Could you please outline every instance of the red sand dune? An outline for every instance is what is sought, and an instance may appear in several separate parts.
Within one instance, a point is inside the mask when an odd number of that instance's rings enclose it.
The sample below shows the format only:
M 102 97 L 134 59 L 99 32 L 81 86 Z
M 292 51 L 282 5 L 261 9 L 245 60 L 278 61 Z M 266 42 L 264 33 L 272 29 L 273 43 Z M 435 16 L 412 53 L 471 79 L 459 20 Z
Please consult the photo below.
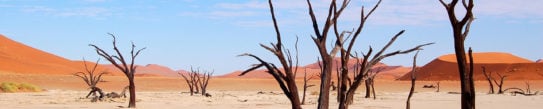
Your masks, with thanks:
M 507 80 L 539 80 L 543 79 L 543 64 L 534 62 L 523 58 L 518 57 L 508 53 L 492 52 L 484 52 L 482 53 L 474 53 L 474 80 L 484 80 L 485 78 L 482 72 L 482 67 L 485 66 L 488 72 L 499 73 L 503 75 L 508 75 Z M 421 68 L 417 71 L 419 80 L 459 80 L 457 64 L 456 63 L 456 59 L 454 54 L 448 54 L 440 57 L 432 61 Z M 398 79 L 402 80 L 409 80 L 411 75 L 405 75 Z M 493 76 L 497 76 L 494 73 Z
M 388 66 L 384 64 L 380 63 L 375 66 L 374 65 L 374 69 L 381 69 L 381 71 L 377 78 L 382 79 L 390 80 L 394 80 L 402 76 L 410 71 L 410 68 L 408 68 L 400 66 Z M 237 71 L 227 74 L 218 77 L 231 78 L 274 78 L 269 74 L 268 74 L 266 69 L 259 69 L 254 71 L 250 72 L 243 76 L 238 76 L 243 71 Z M 298 69 L 298 74 L 295 76 L 298 78 L 303 78 L 304 76 L 304 72 L 307 72 L 307 76 L 309 77 L 313 75 L 317 75 L 321 72 L 317 61 L 314 63 L 304 66 L 300 66 Z M 349 69 L 353 70 L 355 63 L 356 65 L 356 60 L 352 59 L 348 62 Z M 340 67 L 335 64 L 340 63 L 340 59 L 335 57 L 334 61 L 333 68 L 338 69 L 336 68 Z M 337 74 L 336 70 L 334 70 L 332 76 L 336 78 Z
M 29 74 L 45 73 L 48 74 L 71 74 L 80 71 L 83 67 L 81 63 L 81 66 L 76 62 L 39 50 L 12 40 L 0 34 L 0 71 L 7 72 Z
M 543 63 L 543 59 L 539 59 L 535 62 L 538 63 Z
M 85 68 L 83 61 L 74 61 L 63 58 L 31 47 L 12 40 L 0 34 L 0 72 L 9 73 L 34 74 L 49 74 L 66 75 L 70 75 L 76 72 L 83 72 Z M 178 76 L 177 72 L 187 73 L 183 70 L 175 71 L 170 69 L 170 68 L 154 64 L 148 64 L 150 65 L 142 66 L 138 65 L 137 72 L 136 76 Z M 110 73 L 107 75 L 125 75 L 112 65 L 104 65 L 100 64 L 97 68 L 98 71 L 105 71 Z M 87 66 L 92 66 L 96 63 L 92 62 L 87 62 Z

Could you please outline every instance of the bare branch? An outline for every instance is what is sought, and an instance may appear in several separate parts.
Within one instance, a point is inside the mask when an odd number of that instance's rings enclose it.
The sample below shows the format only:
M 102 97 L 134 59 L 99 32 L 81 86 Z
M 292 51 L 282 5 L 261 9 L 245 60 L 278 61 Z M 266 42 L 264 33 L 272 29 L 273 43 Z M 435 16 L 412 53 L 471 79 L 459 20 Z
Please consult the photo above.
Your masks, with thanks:
M 309 14 L 311 18 L 313 26 L 313 29 L 315 33 L 316 37 L 316 38 L 313 39 L 316 41 L 320 41 L 318 42 L 322 41 L 323 37 L 320 32 L 319 28 L 317 27 L 319 27 L 314 13 L 312 5 L 310 1 L 311 0 L 306 0 L 308 5 Z

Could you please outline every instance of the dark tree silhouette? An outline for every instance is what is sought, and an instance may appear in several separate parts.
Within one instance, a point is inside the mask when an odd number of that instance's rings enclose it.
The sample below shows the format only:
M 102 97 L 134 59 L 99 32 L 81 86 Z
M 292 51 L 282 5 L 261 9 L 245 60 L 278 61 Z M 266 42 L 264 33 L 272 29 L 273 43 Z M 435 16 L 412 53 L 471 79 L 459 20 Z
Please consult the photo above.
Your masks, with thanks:
M 473 67 L 466 66 L 467 62 L 465 53 L 464 42 L 469 33 L 471 24 L 474 19 L 474 14 L 473 16 L 472 10 L 474 6 L 473 0 L 463 0 L 460 2 L 465 10 L 465 15 L 459 21 L 455 12 L 457 4 L 459 4 L 459 0 L 453 0 L 449 3 L 446 3 L 442 0 L 439 2 L 444 6 L 447 11 L 448 16 L 453 30 L 454 44 L 456 57 L 458 66 L 460 82 L 461 82 L 461 105 L 462 109 L 475 109 L 475 91 L 473 81 L 473 73 L 469 72 L 473 70 Z M 473 64 L 473 62 L 470 63 Z
M 181 73 L 177 73 L 182 76 L 186 82 L 189 88 L 189 91 L 191 96 L 195 94 L 196 89 L 198 89 L 197 85 L 199 80 L 198 75 L 200 75 L 191 68 L 191 72 L 187 73 L 188 77 Z M 197 91 L 196 93 L 198 93 Z
M 134 43 L 132 43 L 130 55 L 130 61 L 126 60 L 126 58 L 125 58 L 117 47 L 116 38 L 114 34 L 108 33 L 113 39 L 113 50 L 115 51 L 116 55 L 114 54 L 112 55 L 108 53 L 94 44 L 90 44 L 88 45 L 94 47 L 98 55 L 99 55 L 104 58 L 112 64 L 117 68 L 124 73 L 128 80 L 129 84 L 129 92 L 130 98 L 128 108 L 136 108 L 136 95 L 134 79 L 134 75 L 136 72 L 136 68 L 137 68 L 134 64 L 136 58 L 144 48 L 138 49 L 140 50 L 135 50 L 136 47 Z
M 272 63 L 267 62 L 256 56 L 248 53 L 239 55 L 240 56 L 248 56 L 256 59 L 260 63 L 255 65 L 251 68 L 241 73 L 239 76 L 242 76 L 249 72 L 250 72 L 261 67 L 265 67 L 268 71 L 267 72 L 272 75 L 279 85 L 283 92 L 288 98 L 290 100 L 292 109 L 301 109 L 301 105 L 299 97 L 298 89 L 295 80 L 295 76 L 297 72 L 298 66 L 298 60 L 297 45 L 298 41 L 297 39 L 295 44 L 296 52 L 296 65 L 293 64 L 293 59 L 290 50 L 284 50 L 283 47 L 281 34 L 277 23 L 272 2 L 273 1 L 269 0 L 268 2 L 273 22 L 274 28 L 276 33 L 276 37 L 277 43 L 275 44 L 271 43 L 271 47 L 263 44 L 259 45 L 274 54 L 282 66 L 282 70 L 276 66 Z
M 311 75 L 308 79 L 307 74 L 307 72 L 305 68 L 304 73 L 304 85 L 302 99 L 301 103 L 302 105 L 305 104 L 305 101 L 307 88 L 315 86 L 316 85 L 309 85 L 308 82 L 312 79 L 318 76 L 316 75 Z
M 211 72 L 203 72 L 201 76 L 197 78 L 200 78 L 198 82 L 200 86 L 201 92 L 202 95 L 207 97 L 211 97 L 207 95 L 211 95 L 207 93 L 207 88 L 209 81 L 212 77 L 213 71 Z
M 185 75 L 181 73 L 179 73 L 177 74 L 181 75 L 189 87 L 190 94 L 191 96 L 200 91 L 203 96 L 210 95 L 206 93 L 207 91 L 207 87 L 210 79 L 211 79 L 213 72 L 203 72 L 199 70 L 200 69 L 195 70 L 192 68 L 191 67 L 191 71 Z
M 366 93 L 365 98 L 370 98 L 372 94 L 373 96 L 374 101 L 376 99 L 375 84 L 374 86 L 375 76 L 376 78 L 377 74 L 379 74 L 382 69 L 383 68 L 376 68 L 378 69 L 374 69 L 370 70 L 366 76 L 365 84 L 366 86 Z
M 509 76 L 507 75 L 501 75 L 500 73 L 496 73 L 498 76 L 500 80 L 500 81 L 499 83 L 496 79 L 492 79 L 494 83 L 498 86 L 498 94 L 502 94 L 505 92 L 501 89 L 503 89 L 504 80 L 507 79 L 505 78 Z
M 365 54 L 362 62 L 360 62 L 358 70 L 355 74 L 352 79 L 348 76 L 349 70 L 347 64 L 352 56 L 353 58 L 352 50 L 353 52 L 353 47 L 357 38 L 361 33 L 365 23 L 369 17 L 374 12 L 381 2 L 381 0 L 379 0 L 371 10 L 367 13 L 364 12 L 364 8 L 361 8 L 359 25 L 353 31 L 352 36 L 346 38 L 342 38 L 343 34 L 338 31 L 337 23 L 340 16 L 349 3 L 349 0 L 345 0 L 339 5 L 336 0 L 332 0 L 329 6 L 327 16 L 325 20 L 325 23 L 320 30 L 310 0 L 306 0 L 308 5 L 309 14 L 313 25 L 314 35 L 313 40 L 316 45 L 322 60 L 321 83 L 318 104 L 318 109 L 329 109 L 329 93 L 331 84 L 332 60 L 335 55 L 335 52 L 339 52 L 341 60 L 338 76 L 338 93 L 339 109 L 346 109 L 352 102 L 353 97 L 360 84 L 364 81 L 368 71 L 373 66 L 385 58 L 393 55 L 409 53 L 419 49 L 424 46 L 432 44 L 433 43 L 424 44 L 405 51 L 398 51 L 385 54 L 384 52 L 395 40 L 395 39 L 405 32 L 403 30 L 396 34 L 378 53 L 374 55 L 372 59 L 369 59 L 372 50 L 371 49 Z M 334 47 L 327 47 L 328 43 L 329 35 L 335 35 L 335 42 Z M 329 53 L 328 48 L 334 48 Z M 358 59 L 360 57 L 354 57 Z
M 87 85 L 91 91 L 87 94 L 86 98 L 88 98 L 92 93 L 92 95 L 96 95 L 96 93 L 100 93 L 99 94 L 98 98 L 101 99 L 104 97 L 104 92 L 103 94 L 102 89 L 96 86 L 102 79 L 103 78 L 101 78 L 103 74 L 107 74 L 107 72 L 101 72 L 95 75 L 97 67 L 100 60 L 100 59 L 97 60 L 94 66 L 91 67 L 93 68 L 89 68 L 85 59 L 83 59 L 83 61 L 85 68 L 85 72 L 77 72 L 72 75 L 79 77 L 83 80 L 84 80 Z
M 406 103 L 406 109 L 410 109 L 411 105 L 410 104 L 410 100 L 415 90 L 416 80 L 417 75 L 416 74 L 416 58 L 419 52 L 417 52 L 413 58 L 413 62 L 412 71 L 410 72 L 411 74 L 411 86 L 410 90 Z
M 493 78 L 492 77 L 492 72 L 487 73 L 486 71 L 486 67 L 483 66 L 482 68 L 482 72 L 487 80 L 489 84 L 489 94 L 493 94 L 495 93 L 494 90 L 494 86 L 492 82 Z

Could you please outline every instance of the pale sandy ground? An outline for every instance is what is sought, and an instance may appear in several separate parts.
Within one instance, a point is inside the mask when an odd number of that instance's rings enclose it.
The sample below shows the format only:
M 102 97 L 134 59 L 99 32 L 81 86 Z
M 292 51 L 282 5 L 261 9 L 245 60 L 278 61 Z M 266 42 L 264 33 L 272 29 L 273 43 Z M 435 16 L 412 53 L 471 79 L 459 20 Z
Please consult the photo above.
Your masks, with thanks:
M 187 93 L 187 87 L 183 80 L 179 78 L 147 77 L 140 78 L 136 78 L 137 92 L 137 105 L 138 109 L 177 109 L 181 108 L 200 109 L 286 109 L 290 108 L 290 104 L 287 98 L 282 94 L 276 82 L 272 79 L 246 79 L 216 78 L 212 79 L 209 88 L 209 93 L 214 96 L 210 98 L 203 97 L 199 95 L 191 96 Z M 0 93 L 0 109 L 113 109 L 122 107 L 128 104 L 126 99 L 108 99 L 101 102 L 91 103 L 89 99 L 81 98 L 86 95 L 87 91 L 86 87 L 82 81 L 72 76 L 66 75 L 26 75 L 0 74 L 0 82 L 25 82 L 35 84 L 48 90 L 44 92 L 32 93 Z M 400 109 L 404 108 L 410 85 L 409 81 L 377 81 L 376 85 L 377 95 L 377 100 L 363 98 L 364 88 L 361 88 L 355 98 L 355 103 L 350 107 L 353 109 Z M 435 89 L 425 89 L 420 87 L 426 84 L 435 84 L 435 81 L 422 81 L 417 83 L 417 91 L 412 99 L 412 105 L 413 109 L 460 109 L 460 94 L 449 94 L 446 92 L 458 92 L 459 81 L 441 81 L 441 92 L 435 92 Z M 513 96 L 508 93 L 502 95 L 492 94 L 490 95 L 485 93 L 488 91 L 487 82 L 483 81 L 476 81 L 477 99 L 477 109 L 541 109 L 543 106 L 543 95 L 531 96 Z M 106 92 L 114 91 L 119 92 L 126 83 L 125 77 L 113 77 L 104 77 L 105 82 L 98 84 Z M 317 87 L 311 87 L 308 93 L 307 105 L 302 106 L 307 109 L 312 109 L 316 108 L 317 94 Z M 506 81 L 504 88 L 513 87 L 525 88 L 524 81 Z M 543 81 L 529 81 L 532 87 L 532 91 L 543 91 Z M 335 91 L 331 96 L 331 109 L 337 108 L 337 102 L 335 102 Z M 317 80 L 313 80 L 310 84 L 317 84 Z M 266 94 L 258 94 L 259 90 Z
M 211 91 L 215 96 L 208 98 L 200 96 L 191 96 L 185 93 L 173 92 L 137 92 L 138 101 L 137 104 L 138 109 L 177 109 L 181 108 L 202 109 L 286 109 L 291 107 L 285 96 L 281 94 L 274 94 L 267 92 L 264 94 L 259 94 L 255 91 Z M 87 93 L 79 91 L 70 91 L 52 90 L 44 93 L 4 93 L 0 94 L 0 104 L 2 109 L 113 109 L 122 107 L 127 105 L 126 99 L 108 99 L 101 102 L 91 103 L 89 99 L 80 98 Z M 543 95 L 533 96 L 512 96 L 508 94 L 502 95 L 490 95 L 483 93 L 477 93 L 477 108 L 482 109 L 540 109 L 543 105 Z M 445 92 L 419 92 L 414 95 L 412 99 L 412 108 L 417 109 L 460 109 L 459 94 L 448 94 Z M 405 108 L 405 101 L 407 93 L 397 93 L 379 92 L 377 100 L 362 98 L 362 94 L 357 95 L 354 103 L 350 108 L 357 109 L 400 109 Z M 308 104 L 302 107 L 309 109 L 316 108 L 315 102 L 317 99 L 317 95 L 310 95 L 308 99 Z M 337 102 L 331 101 L 331 108 L 337 108 Z M 276 91 L 273 93 L 280 93 Z

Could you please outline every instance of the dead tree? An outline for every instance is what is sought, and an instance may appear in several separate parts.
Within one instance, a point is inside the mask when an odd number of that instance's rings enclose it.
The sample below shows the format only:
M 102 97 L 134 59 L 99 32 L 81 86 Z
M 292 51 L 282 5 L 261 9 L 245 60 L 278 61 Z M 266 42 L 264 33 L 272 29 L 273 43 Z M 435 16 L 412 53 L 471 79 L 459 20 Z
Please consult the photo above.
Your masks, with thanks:
M 475 91 L 473 81 L 473 75 L 472 71 L 473 67 L 468 68 L 467 65 L 466 55 L 464 46 L 464 42 L 469 33 L 471 24 L 474 19 L 474 15 L 473 15 L 472 11 L 474 4 L 473 0 L 462 0 L 461 3 L 465 11 L 465 15 L 459 20 L 455 12 L 457 4 L 459 4 L 459 0 L 453 0 L 449 3 L 446 3 L 442 0 L 439 2 L 444 6 L 446 10 L 453 30 L 454 44 L 456 57 L 458 66 L 459 76 L 461 84 L 461 105 L 462 109 L 475 109 Z
M 440 81 L 439 81 L 435 84 L 437 84 L 437 88 L 436 92 L 440 92 Z
M 501 74 L 497 72 L 496 74 L 497 74 L 500 80 L 500 82 L 499 82 L 495 79 L 493 79 L 493 81 L 498 87 L 498 94 L 502 94 L 505 92 L 501 89 L 503 88 L 504 80 L 506 79 L 507 75 L 501 75 Z
M 417 75 L 416 74 L 416 58 L 418 54 L 418 51 L 413 58 L 413 64 L 411 74 L 411 86 L 410 90 L 406 103 L 406 109 L 410 109 L 411 105 L 410 107 L 410 100 L 415 90 L 416 80 Z
M 301 109 L 301 105 L 299 97 L 298 89 L 295 80 L 295 76 L 297 72 L 298 66 L 298 50 L 297 46 L 298 40 L 296 40 L 295 46 L 296 52 L 296 65 L 293 64 L 293 58 L 291 54 L 290 50 L 284 50 L 283 47 L 282 39 L 281 35 L 276 19 L 272 2 L 273 1 L 269 0 L 268 2 L 273 23 L 276 34 L 276 39 L 277 43 L 275 44 L 271 43 L 271 47 L 263 44 L 259 45 L 274 54 L 283 67 L 281 71 L 275 64 L 267 62 L 256 56 L 248 53 L 240 55 L 238 56 L 248 56 L 256 59 L 259 63 L 241 73 L 239 76 L 242 76 L 249 72 L 250 72 L 261 67 L 265 67 L 268 71 L 267 72 L 272 75 L 279 85 L 283 92 L 288 98 L 290 100 L 292 109 Z
M 520 94 L 526 96 L 533 96 L 538 94 L 540 92 L 538 91 L 537 91 L 534 93 L 531 92 L 530 85 L 528 82 L 525 82 L 526 86 L 526 90 L 523 90 L 519 88 L 514 87 L 512 88 L 508 88 L 503 91 L 506 92 L 510 90 L 514 90 L 512 91 L 511 92 L 514 97 L 516 94 Z
M 352 99 L 357 88 L 364 80 L 364 78 L 370 68 L 384 58 L 395 55 L 408 53 L 419 49 L 423 46 L 431 44 L 432 43 L 420 45 L 410 50 L 393 52 L 389 54 L 383 54 L 384 50 L 389 47 L 396 38 L 404 32 L 404 31 L 399 32 L 385 47 L 371 59 L 368 59 L 371 54 L 371 49 L 364 57 L 361 65 L 360 72 L 355 75 L 351 81 L 348 75 L 349 70 L 347 66 L 347 63 L 352 55 L 351 52 L 354 45 L 355 41 L 360 34 L 365 23 L 368 18 L 375 10 L 381 2 L 381 0 L 373 7 L 369 13 L 364 13 L 364 9 L 362 7 L 360 23 L 356 29 L 355 29 L 352 37 L 344 38 L 342 39 L 337 27 L 337 21 L 344 10 L 349 4 L 349 0 L 343 0 L 342 4 L 337 4 L 336 0 L 332 0 L 330 4 L 328 14 L 322 30 L 319 27 L 312 6 L 311 2 L 307 0 L 310 15 L 312 22 L 315 35 L 313 39 L 319 51 L 323 64 L 321 74 L 321 84 L 318 105 L 319 109 L 329 109 L 329 95 L 331 78 L 333 53 L 327 50 L 327 42 L 329 33 L 333 27 L 331 35 L 336 35 L 335 47 L 330 48 L 339 49 L 341 56 L 341 65 L 340 71 L 338 85 L 339 83 L 338 89 L 339 91 L 338 96 L 340 104 L 339 109 L 346 109 L 348 104 L 352 103 Z M 344 42 L 349 45 L 344 46 Z
M 373 55 L 371 46 L 369 50 L 363 57 L 361 64 L 359 64 L 358 69 L 360 69 L 353 78 L 353 80 L 350 80 L 348 75 L 349 71 L 347 68 L 347 63 L 350 57 L 352 56 L 350 52 L 354 41 L 352 38 L 348 48 L 341 50 L 341 63 L 342 61 L 341 67 L 342 67 L 340 79 L 341 85 L 339 89 L 341 93 L 338 94 L 340 100 L 339 109 L 347 109 L 348 105 L 352 103 L 355 92 L 363 81 L 365 76 L 366 77 L 371 68 L 382 60 L 388 57 L 397 55 L 402 54 L 406 54 L 417 50 L 421 50 L 425 46 L 430 45 L 435 43 L 428 43 L 419 45 L 410 49 L 404 51 L 400 50 L 388 53 L 384 53 L 395 41 L 400 35 L 404 33 L 403 29 L 393 37 L 380 51 Z M 355 32 L 354 38 L 356 38 L 358 32 Z M 371 54 L 374 56 L 370 59 Z M 342 49 L 344 45 L 339 45 L 341 46 Z
M 107 92 L 106 97 L 111 98 L 118 98 L 122 97 L 126 98 L 126 91 L 128 90 L 129 86 L 126 86 L 126 88 L 125 86 L 120 94 L 115 92 L 108 93 Z
M 370 98 L 372 94 L 375 101 L 376 98 L 375 87 L 374 83 L 376 82 L 374 82 L 376 75 L 377 77 L 377 73 L 378 75 L 382 69 L 383 68 L 379 68 L 377 69 L 375 70 L 377 71 L 370 70 L 366 76 L 367 76 L 365 81 L 366 89 L 366 93 L 365 98 Z
M 305 68 L 304 73 L 304 85 L 302 99 L 301 104 L 304 105 L 305 103 L 306 94 L 307 88 L 315 86 L 316 85 L 309 85 L 308 82 L 312 79 L 318 76 L 314 75 L 313 75 L 308 78 L 307 76 L 307 72 Z
M 211 75 L 213 74 L 213 70 L 212 72 L 206 72 L 202 73 L 202 76 L 197 78 L 200 78 L 198 82 L 200 86 L 202 96 L 211 97 L 210 94 L 207 93 L 207 88 L 209 81 L 212 77 Z
M 94 96 L 97 94 L 95 93 L 99 93 L 99 99 L 101 99 L 104 97 L 104 93 L 102 91 L 97 85 L 102 79 L 102 75 L 107 74 L 107 72 L 100 72 L 99 74 L 95 74 L 100 59 L 97 60 L 95 64 L 92 68 L 89 68 L 85 59 L 83 59 L 83 61 L 85 68 L 85 72 L 78 72 L 73 74 L 73 75 L 78 77 L 85 81 L 85 82 L 91 91 L 87 94 L 86 98 L 88 98 L 91 94 Z
M 137 68 L 134 64 L 136 58 L 144 48 L 142 48 L 136 51 L 135 50 L 136 47 L 134 43 L 132 43 L 130 55 L 130 61 L 126 60 L 126 58 L 125 58 L 117 47 L 116 38 L 113 34 L 109 33 L 108 33 L 113 39 L 113 50 L 115 51 L 116 55 L 114 54 L 112 55 L 108 53 L 94 44 L 90 44 L 88 45 L 94 47 L 98 55 L 99 55 L 107 60 L 117 68 L 124 73 L 127 78 L 129 83 L 129 87 L 130 97 L 128 108 L 136 108 L 136 95 L 134 79 L 134 75 L 136 72 L 136 68 Z
M 482 68 L 482 72 L 487 80 L 489 84 L 489 94 L 493 94 L 495 93 L 494 90 L 494 86 L 492 82 L 493 78 L 492 77 L 492 72 L 489 72 L 487 75 L 486 69 L 487 68 L 483 66 Z
M 197 81 L 198 74 L 192 70 L 192 69 L 191 67 L 191 72 L 187 73 L 188 77 L 181 73 L 179 73 L 177 74 L 181 75 L 186 82 L 189 88 L 190 95 L 193 96 L 195 92 L 196 91 L 194 90 L 199 88 L 195 85 L 198 84 Z
M 333 68 L 332 67 L 333 57 L 330 53 L 335 50 L 328 51 L 327 46 L 329 32 L 331 28 L 341 13 L 347 5 L 347 0 L 344 0 L 344 4 L 338 9 L 341 11 L 335 11 L 336 1 L 334 0 L 331 2 L 326 20 L 321 33 L 321 29 L 320 31 L 310 0 L 306 0 L 308 5 L 309 12 L 312 22 L 313 29 L 316 35 L 312 37 L 317 47 L 322 60 L 321 76 L 320 81 L 321 81 L 320 86 L 320 92 L 318 100 L 318 109 L 329 109 L 329 100 L 331 84 L 331 76 Z M 337 49 L 337 46 L 332 48 Z

